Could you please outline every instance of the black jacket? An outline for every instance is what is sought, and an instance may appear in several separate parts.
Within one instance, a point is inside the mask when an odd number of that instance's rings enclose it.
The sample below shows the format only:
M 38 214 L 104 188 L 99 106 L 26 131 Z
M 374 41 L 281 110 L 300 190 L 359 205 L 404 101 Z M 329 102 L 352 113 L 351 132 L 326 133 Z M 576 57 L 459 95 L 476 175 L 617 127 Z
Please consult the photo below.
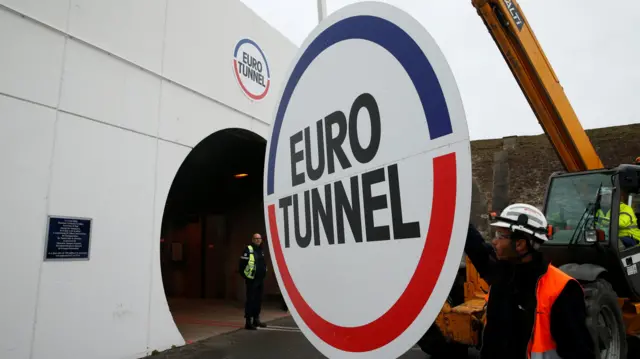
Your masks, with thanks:
M 483 279 L 491 286 L 490 300 L 487 306 L 487 324 L 482 335 L 481 359 L 493 359 L 502 358 L 515 359 L 526 358 L 527 345 L 532 334 L 536 304 L 535 290 L 538 278 L 547 272 L 548 264 L 537 252 L 531 262 L 515 265 L 497 260 L 492 246 L 485 242 L 481 235 L 473 225 L 469 225 L 465 251 Z M 557 345 L 557 352 L 562 359 L 595 359 L 593 340 L 586 325 L 586 310 L 583 291 L 578 283 L 570 281 L 555 301 L 551 311 L 551 333 Z
M 255 260 L 256 272 L 254 280 L 263 280 L 266 274 L 267 268 L 263 250 L 261 246 L 260 247 L 253 244 L 249 244 L 253 247 L 254 256 Z M 244 271 L 248 263 L 249 257 L 249 250 L 246 245 L 239 262 L 239 272 L 243 278 L 247 279 L 244 273 Z

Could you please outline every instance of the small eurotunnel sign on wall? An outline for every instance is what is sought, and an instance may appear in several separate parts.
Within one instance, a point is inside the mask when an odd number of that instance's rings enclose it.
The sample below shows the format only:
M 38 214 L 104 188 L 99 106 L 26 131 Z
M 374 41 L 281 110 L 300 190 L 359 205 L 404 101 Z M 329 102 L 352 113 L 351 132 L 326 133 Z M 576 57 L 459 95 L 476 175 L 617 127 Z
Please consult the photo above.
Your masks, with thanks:
M 52 216 L 48 216 L 47 235 L 46 239 L 44 261 L 88 260 L 89 260 L 91 229 L 92 219 L 87 218 Z
M 259 101 L 264 99 L 269 92 L 271 80 L 269 65 L 264 52 L 256 42 L 247 38 L 239 40 L 234 49 L 233 58 L 233 70 L 238 84 L 245 95 L 253 101 Z

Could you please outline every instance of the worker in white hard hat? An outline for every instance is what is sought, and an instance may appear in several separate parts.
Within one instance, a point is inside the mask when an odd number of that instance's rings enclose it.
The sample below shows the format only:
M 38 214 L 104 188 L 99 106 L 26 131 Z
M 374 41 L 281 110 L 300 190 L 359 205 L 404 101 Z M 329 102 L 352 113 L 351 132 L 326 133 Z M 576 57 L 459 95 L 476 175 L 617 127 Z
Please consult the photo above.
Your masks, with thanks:
M 566 359 L 588 359 L 595 358 L 593 341 L 586 324 L 586 310 L 582 288 L 577 281 L 546 261 L 538 250 L 540 244 L 549 240 L 550 232 L 545 216 L 539 209 L 531 205 L 518 203 L 506 207 L 499 216 L 492 215 L 495 237 L 489 246 L 471 223 L 464 250 L 481 276 L 491 286 L 487 298 L 486 321 L 482 338 L 481 359 L 505 358 L 514 359 L 543 358 Z

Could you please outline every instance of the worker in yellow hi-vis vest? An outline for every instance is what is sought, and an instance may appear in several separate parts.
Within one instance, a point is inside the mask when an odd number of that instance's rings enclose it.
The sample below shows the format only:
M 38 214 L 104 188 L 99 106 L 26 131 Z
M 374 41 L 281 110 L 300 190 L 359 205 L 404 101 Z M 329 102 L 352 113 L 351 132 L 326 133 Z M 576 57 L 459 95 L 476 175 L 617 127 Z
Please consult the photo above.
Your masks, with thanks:
M 640 244 L 640 230 L 638 227 L 638 221 L 633 210 L 629 205 L 625 203 L 627 199 L 627 194 L 621 191 L 620 196 L 618 223 L 618 239 L 628 248 Z M 601 199 L 600 208 L 596 214 L 596 219 L 599 227 L 603 229 L 608 229 L 610 219 L 612 194 L 612 190 L 609 188 L 601 188 Z
M 260 327 L 264 328 L 267 325 L 260 321 L 260 316 L 263 292 L 264 290 L 264 279 L 266 275 L 267 268 L 262 247 L 262 238 L 259 233 L 255 233 L 252 238 L 252 243 L 246 246 L 240 258 L 239 271 L 242 276 L 245 280 L 246 289 L 245 314 L 245 329 L 254 330 Z

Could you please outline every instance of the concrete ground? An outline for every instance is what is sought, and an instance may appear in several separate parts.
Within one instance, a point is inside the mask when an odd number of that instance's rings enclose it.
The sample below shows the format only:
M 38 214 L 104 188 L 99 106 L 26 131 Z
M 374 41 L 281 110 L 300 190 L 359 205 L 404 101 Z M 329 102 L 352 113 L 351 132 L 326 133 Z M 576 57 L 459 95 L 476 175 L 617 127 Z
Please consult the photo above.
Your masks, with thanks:
M 168 301 L 174 320 L 178 328 L 186 342 L 190 343 L 239 329 L 244 327 L 244 304 L 240 302 L 214 300 L 192 299 L 180 299 L 170 298 Z M 262 307 L 261 319 L 265 322 L 288 316 L 287 312 L 281 309 L 277 303 L 266 302 Z
M 249 331 L 242 329 L 238 329 L 190 344 L 154 355 L 146 358 L 153 359 L 292 359 L 322 359 L 326 358 L 313 347 L 300 331 L 291 317 L 285 317 L 268 322 L 269 327 L 255 331 Z M 430 357 L 415 346 L 400 358 L 405 359 L 426 359 Z M 477 358 L 473 352 L 466 358 L 446 358 L 449 359 L 472 359 Z

